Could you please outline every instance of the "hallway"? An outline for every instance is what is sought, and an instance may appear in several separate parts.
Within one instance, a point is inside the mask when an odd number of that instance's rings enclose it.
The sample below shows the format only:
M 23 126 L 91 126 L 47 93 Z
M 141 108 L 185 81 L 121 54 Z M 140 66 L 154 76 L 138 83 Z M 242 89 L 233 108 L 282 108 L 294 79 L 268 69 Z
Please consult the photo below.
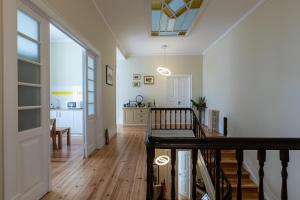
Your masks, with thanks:
M 110 144 L 95 152 L 87 159 L 83 160 L 81 156 L 71 160 L 56 167 L 56 172 L 53 176 L 52 187 L 52 192 L 47 194 L 43 199 L 47 200 L 62 199 L 66 200 L 75 199 L 81 200 L 88 199 L 133 199 L 135 200 L 144 199 L 146 195 L 146 154 L 144 142 L 145 132 L 145 128 L 124 128 L 122 127 L 118 129 L 118 135 L 111 139 Z

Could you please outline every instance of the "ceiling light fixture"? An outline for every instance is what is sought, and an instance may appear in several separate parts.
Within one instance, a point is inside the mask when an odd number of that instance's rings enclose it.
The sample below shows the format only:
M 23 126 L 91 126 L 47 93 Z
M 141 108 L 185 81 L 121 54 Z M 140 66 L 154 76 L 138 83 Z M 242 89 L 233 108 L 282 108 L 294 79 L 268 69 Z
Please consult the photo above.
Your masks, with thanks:
M 160 166 L 167 165 L 165 164 L 169 163 L 170 159 L 167 155 L 163 155 L 158 157 L 155 159 L 155 164 L 159 165 Z
M 171 74 L 171 72 L 168 68 L 164 67 L 158 67 L 157 70 L 158 73 L 164 76 L 170 76 Z M 164 51 L 164 66 L 166 66 L 166 50 L 168 46 L 167 45 L 163 45 L 162 47 Z

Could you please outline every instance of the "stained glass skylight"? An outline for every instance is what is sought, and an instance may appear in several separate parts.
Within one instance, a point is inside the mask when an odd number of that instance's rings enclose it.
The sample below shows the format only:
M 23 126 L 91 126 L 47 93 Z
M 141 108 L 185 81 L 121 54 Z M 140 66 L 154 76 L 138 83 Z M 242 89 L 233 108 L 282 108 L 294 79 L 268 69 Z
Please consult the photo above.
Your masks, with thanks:
M 202 5 L 203 0 L 152 0 L 152 36 L 185 36 L 192 25 Z

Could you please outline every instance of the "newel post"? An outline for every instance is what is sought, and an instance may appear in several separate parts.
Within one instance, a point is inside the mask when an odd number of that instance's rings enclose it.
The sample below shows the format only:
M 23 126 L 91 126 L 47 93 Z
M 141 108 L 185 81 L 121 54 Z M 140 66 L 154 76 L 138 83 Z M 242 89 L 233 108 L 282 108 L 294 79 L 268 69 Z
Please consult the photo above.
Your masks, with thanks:
M 151 145 L 147 145 L 147 200 L 152 200 L 153 196 L 153 165 L 155 153 L 155 148 Z

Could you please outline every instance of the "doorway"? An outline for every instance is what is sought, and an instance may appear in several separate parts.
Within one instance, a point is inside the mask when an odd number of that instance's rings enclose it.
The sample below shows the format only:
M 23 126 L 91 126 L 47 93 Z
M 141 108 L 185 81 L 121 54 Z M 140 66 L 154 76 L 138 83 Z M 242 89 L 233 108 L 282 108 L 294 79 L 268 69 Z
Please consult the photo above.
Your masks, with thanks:
M 84 65 L 83 58 L 84 60 L 85 49 L 59 29 L 51 23 L 50 26 L 50 103 L 50 118 L 52 128 L 55 132 L 52 136 L 52 142 L 51 161 L 53 173 L 55 175 L 55 169 L 61 164 L 78 157 L 83 157 L 84 147 L 83 142 L 85 130 L 84 129 L 85 125 L 84 118 L 84 106 L 83 101 L 84 95 L 83 91 L 84 87 L 83 83 L 84 79 Z
M 166 91 L 165 93 L 166 95 L 165 99 L 166 103 L 165 103 L 167 107 L 183 107 L 187 108 L 191 106 L 190 102 L 191 96 L 192 84 L 192 80 L 191 82 L 192 76 L 190 75 L 175 75 L 167 77 L 166 82 Z
M 178 151 L 178 171 L 177 175 L 178 179 L 178 199 L 181 200 L 189 200 L 190 198 L 190 185 L 191 180 L 190 176 L 191 168 L 191 155 L 190 151 Z

